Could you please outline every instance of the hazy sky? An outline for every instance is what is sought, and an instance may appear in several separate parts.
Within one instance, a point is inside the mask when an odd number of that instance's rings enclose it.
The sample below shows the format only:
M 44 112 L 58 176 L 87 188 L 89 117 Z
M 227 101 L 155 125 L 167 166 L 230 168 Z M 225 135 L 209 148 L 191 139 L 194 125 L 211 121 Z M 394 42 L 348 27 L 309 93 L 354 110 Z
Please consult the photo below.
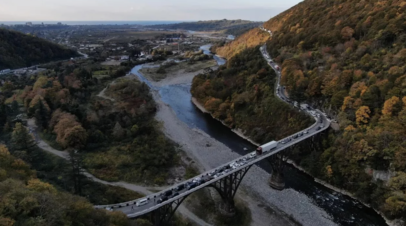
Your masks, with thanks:
M 106 21 L 115 20 L 127 21 L 142 20 L 194 20 L 225 19 L 244 19 L 260 21 L 264 21 L 293 6 L 302 0 L 284 0 L 280 1 L 270 0 L 202 0 L 198 1 L 194 0 L 0 0 L 0 21 L 78 21 L 89 20 L 98 21 L 102 20 Z

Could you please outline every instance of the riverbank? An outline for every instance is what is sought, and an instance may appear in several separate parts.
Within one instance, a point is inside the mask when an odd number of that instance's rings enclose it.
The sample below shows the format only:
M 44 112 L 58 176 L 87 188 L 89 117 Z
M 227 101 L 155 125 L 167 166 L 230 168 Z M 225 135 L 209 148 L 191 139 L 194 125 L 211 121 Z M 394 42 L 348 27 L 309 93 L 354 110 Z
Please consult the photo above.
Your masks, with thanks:
M 297 221 L 302 225 L 317 226 L 323 226 L 336 225 L 325 211 L 313 204 L 311 200 L 307 196 L 292 189 L 286 189 L 283 191 L 276 191 L 270 188 L 267 182 L 270 175 L 264 170 L 254 165 L 242 181 L 241 188 L 236 194 L 249 202 L 252 216 L 252 225 L 268 225 L 271 219 L 277 225 L 298 225 L 294 222 Z M 162 122 L 162 129 L 166 135 L 168 137 L 180 145 L 185 152 L 195 161 L 197 168 L 203 170 L 207 170 L 239 157 L 240 155 L 199 129 L 190 127 L 185 123 L 179 119 L 173 109 L 167 104 L 163 102 L 159 92 L 160 87 L 167 87 L 171 85 L 188 84 L 190 85 L 194 76 L 186 75 L 178 75 L 182 77 L 164 79 L 159 82 L 147 81 L 156 86 L 152 89 L 153 96 L 158 106 L 158 110 L 156 115 L 156 119 Z M 173 82 L 175 81 L 182 81 L 181 83 Z
M 220 122 L 225 126 L 231 129 L 231 131 L 238 135 L 240 137 L 248 141 L 256 146 L 260 146 L 260 144 L 250 139 L 249 137 L 245 136 L 243 132 L 239 129 L 233 129 L 231 128 L 222 121 L 212 116 L 209 111 L 207 111 L 204 107 L 196 98 L 192 97 L 192 103 L 200 110 L 204 113 L 205 113 L 209 114 L 212 118 Z
M 404 225 L 403 222 L 400 222 L 396 220 L 390 220 L 385 217 L 383 213 L 370 206 L 370 205 L 360 200 L 353 194 L 345 190 L 332 185 L 327 182 L 317 178 L 314 178 L 314 181 L 334 191 L 339 193 L 350 197 L 356 200 L 369 208 L 373 209 L 374 211 L 382 217 L 389 226 L 400 226 Z M 302 172 L 308 175 L 314 177 L 304 169 L 296 164 L 291 160 L 289 160 L 286 162 Z

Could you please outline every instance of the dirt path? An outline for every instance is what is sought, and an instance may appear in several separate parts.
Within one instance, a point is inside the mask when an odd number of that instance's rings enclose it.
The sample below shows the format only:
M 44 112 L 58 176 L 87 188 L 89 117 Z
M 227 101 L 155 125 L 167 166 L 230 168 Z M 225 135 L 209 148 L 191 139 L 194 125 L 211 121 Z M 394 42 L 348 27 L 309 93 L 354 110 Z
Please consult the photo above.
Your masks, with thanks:
M 117 182 L 110 182 L 102 180 L 96 177 L 85 170 L 83 170 L 83 175 L 90 179 L 94 181 L 102 184 L 114 186 L 118 186 L 146 195 L 154 193 L 154 191 L 159 190 L 163 190 L 167 188 L 167 186 L 157 187 L 146 187 L 125 182 L 121 181 Z M 62 151 L 55 149 L 48 144 L 38 135 L 37 128 L 35 121 L 35 119 L 31 118 L 27 120 L 27 124 L 29 129 L 34 135 L 38 147 L 45 151 L 67 160 L 71 159 L 66 151 Z M 199 225 L 211 226 L 191 212 L 182 205 L 179 208 L 179 212 L 183 215 Z
M 96 95 L 96 96 L 109 100 L 113 102 L 115 102 L 115 99 L 110 97 L 106 96 L 105 91 L 106 93 L 107 88 L 109 88 L 109 86 L 115 83 L 115 80 L 113 81 L 107 85 L 108 86 L 104 88 L 101 92 Z

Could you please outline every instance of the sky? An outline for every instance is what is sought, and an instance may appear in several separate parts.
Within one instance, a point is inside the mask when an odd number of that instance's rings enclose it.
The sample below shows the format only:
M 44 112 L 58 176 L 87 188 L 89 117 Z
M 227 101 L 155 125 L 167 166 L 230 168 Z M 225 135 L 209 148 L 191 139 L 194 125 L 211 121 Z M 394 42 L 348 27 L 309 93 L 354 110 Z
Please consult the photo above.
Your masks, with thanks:
M 162 21 L 166 20 L 173 21 L 189 21 L 204 20 L 227 19 L 244 19 L 256 21 L 265 21 L 302 1 L 300 0 L 285 0 L 281 1 L 269 0 L 202 0 L 198 1 L 194 0 L 0 0 L 0 21 Z

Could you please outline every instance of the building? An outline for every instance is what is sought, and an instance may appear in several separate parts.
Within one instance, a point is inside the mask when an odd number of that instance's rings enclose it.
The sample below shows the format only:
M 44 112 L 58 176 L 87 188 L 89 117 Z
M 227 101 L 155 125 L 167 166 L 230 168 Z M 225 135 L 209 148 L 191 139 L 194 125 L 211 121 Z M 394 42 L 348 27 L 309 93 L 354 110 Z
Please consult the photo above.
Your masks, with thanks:
M 120 60 L 129 60 L 129 56 L 125 55 L 126 56 L 121 56 Z

